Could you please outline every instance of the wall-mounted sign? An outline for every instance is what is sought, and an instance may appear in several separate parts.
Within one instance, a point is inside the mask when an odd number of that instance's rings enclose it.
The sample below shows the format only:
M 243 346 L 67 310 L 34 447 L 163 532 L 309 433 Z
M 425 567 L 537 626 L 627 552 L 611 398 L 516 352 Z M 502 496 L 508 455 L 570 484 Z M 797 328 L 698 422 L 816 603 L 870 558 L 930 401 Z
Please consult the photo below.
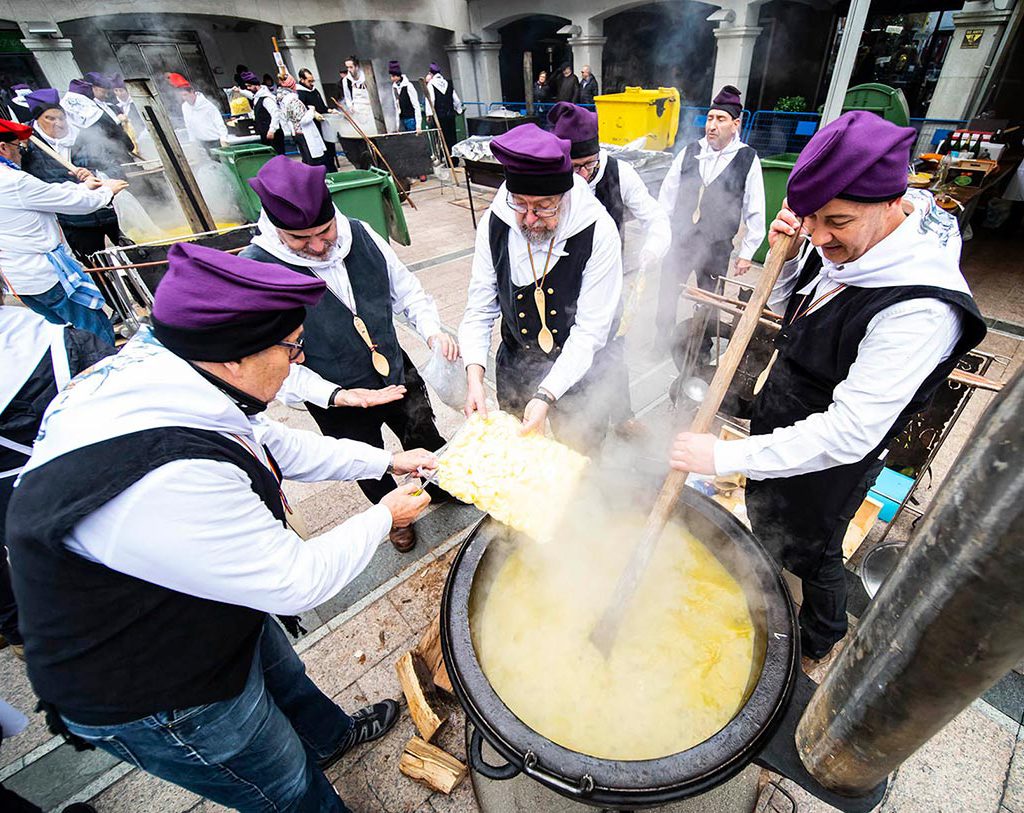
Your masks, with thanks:
M 965 31 L 961 46 L 962 49 L 978 49 L 983 36 L 984 30 L 982 29 L 970 29 Z

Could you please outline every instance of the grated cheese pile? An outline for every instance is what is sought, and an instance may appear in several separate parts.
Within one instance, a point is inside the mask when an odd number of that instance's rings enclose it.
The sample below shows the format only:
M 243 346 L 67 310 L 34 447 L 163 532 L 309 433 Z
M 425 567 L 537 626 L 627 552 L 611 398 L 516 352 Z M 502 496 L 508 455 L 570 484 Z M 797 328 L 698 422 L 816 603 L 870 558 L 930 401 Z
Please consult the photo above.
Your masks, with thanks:
M 587 458 L 563 445 L 540 434 L 520 435 L 521 422 L 507 413 L 496 411 L 484 418 L 477 414 L 472 416 L 451 441 L 438 461 L 438 484 L 462 501 L 471 502 L 500 521 L 542 542 L 551 538 L 588 462 Z

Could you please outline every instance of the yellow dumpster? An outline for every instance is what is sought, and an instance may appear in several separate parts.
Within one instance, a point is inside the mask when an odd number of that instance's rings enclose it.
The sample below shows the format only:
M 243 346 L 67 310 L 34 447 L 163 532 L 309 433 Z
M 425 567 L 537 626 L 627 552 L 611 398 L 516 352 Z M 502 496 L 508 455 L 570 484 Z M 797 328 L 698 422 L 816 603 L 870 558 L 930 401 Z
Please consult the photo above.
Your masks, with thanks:
M 635 87 L 627 87 L 624 92 L 596 96 L 595 101 L 599 124 L 599 138 L 602 143 L 624 145 L 646 136 L 645 150 L 665 150 L 673 145 L 678 131 L 680 98 L 679 90 L 672 88 L 646 89 Z

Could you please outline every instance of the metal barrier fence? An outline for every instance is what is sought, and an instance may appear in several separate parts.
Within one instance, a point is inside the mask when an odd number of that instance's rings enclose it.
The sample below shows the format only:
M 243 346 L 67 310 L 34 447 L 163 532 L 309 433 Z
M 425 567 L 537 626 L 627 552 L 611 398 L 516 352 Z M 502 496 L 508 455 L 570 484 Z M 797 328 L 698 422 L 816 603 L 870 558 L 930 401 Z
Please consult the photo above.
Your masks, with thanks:
M 963 127 L 968 123 L 964 120 L 912 118 L 910 124 L 919 133 L 911 157 L 915 158 L 922 153 L 934 152 L 939 143 L 946 138 L 955 130 Z
M 811 112 L 789 112 L 769 110 L 757 110 L 750 118 L 742 134 L 743 141 L 753 148 L 761 158 L 782 153 L 799 153 L 819 127 L 820 114 Z
M 794 112 L 770 110 L 744 111 L 741 137 L 744 142 L 754 148 L 761 158 L 784 153 L 799 153 L 820 126 L 820 114 L 816 112 Z M 919 133 L 911 157 L 931 151 L 955 130 L 966 125 L 965 120 L 912 118 L 909 123 Z M 672 152 L 678 152 L 684 145 L 703 137 L 708 107 L 685 106 L 680 108 L 680 120 L 678 134 Z M 467 106 L 474 105 L 478 111 L 475 115 L 487 115 L 502 107 L 525 115 L 525 102 L 462 102 Z M 542 127 L 547 128 L 546 116 L 555 103 L 534 103 L 534 109 Z M 593 105 L 585 106 L 594 110 Z

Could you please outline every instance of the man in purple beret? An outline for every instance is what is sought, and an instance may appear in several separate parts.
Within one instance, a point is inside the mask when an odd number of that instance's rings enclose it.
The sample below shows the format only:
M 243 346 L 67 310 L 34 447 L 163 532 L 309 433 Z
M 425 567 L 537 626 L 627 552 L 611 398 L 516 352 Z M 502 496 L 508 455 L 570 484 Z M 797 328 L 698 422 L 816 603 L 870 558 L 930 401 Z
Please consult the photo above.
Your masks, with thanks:
M 491 141 L 491 153 L 505 167 L 505 180 L 478 226 L 475 254 L 466 310 L 459 332 L 469 382 L 465 414 L 487 413 L 484 373 L 489 363 L 492 327 L 500 319 L 501 342 L 496 356 L 495 375 L 499 406 L 523 417 L 524 432 L 543 431 L 548 416 L 558 439 L 588 452 L 597 452 L 608 429 L 611 405 L 600 389 L 619 360 L 620 344 L 611 342 L 618 327 L 622 289 L 621 243 L 615 223 L 590 191 L 585 180 L 573 171 L 569 142 L 530 123 L 516 127 Z
M 397 721 L 399 706 L 389 699 L 349 715 L 315 686 L 273 615 L 298 635 L 297 616 L 332 597 L 364 568 L 392 526 L 410 523 L 430 500 L 412 482 L 336 528 L 303 541 L 288 525 L 290 509 L 280 481 L 345 480 L 434 467 L 436 458 L 424 450 L 398 453 L 287 428 L 262 415 L 304 350 L 303 320 L 326 292 L 321 279 L 188 243 L 170 249 L 168 270 L 156 292 L 151 321 L 122 350 L 76 377 L 49 408 L 11 503 L 6 528 L 29 677 L 53 727 L 80 745 L 100 748 L 213 801 L 233 809 L 348 811 L 322 770 L 358 744 L 381 736 Z
M 402 71 L 400 64 L 397 60 L 390 60 L 388 70 L 392 85 L 392 94 L 397 125 L 396 132 L 402 132 L 413 131 L 420 132 L 422 125 L 422 117 L 417 89 Z
M 626 215 L 638 220 L 645 232 L 637 273 L 626 296 L 623 317 L 616 337 L 620 344 L 636 311 L 639 297 L 650 274 L 656 272 L 669 248 L 671 237 L 671 228 L 667 213 L 651 195 L 644 183 L 630 164 L 612 157 L 599 145 L 597 114 L 580 106 L 560 101 L 549 112 L 548 119 L 556 136 L 571 141 L 570 154 L 574 170 L 583 179 L 614 221 L 624 242 Z M 628 368 L 623 357 L 623 363 L 617 373 L 615 391 L 611 396 L 615 407 L 613 419 L 616 432 L 626 436 L 636 435 L 641 429 L 634 420 L 630 402 Z
M 425 78 L 427 102 L 426 109 L 429 116 L 434 119 L 434 126 L 440 128 L 449 151 L 450 151 L 456 142 L 456 117 L 463 112 L 463 103 L 450 81 L 444 76 L 438 63 L 431 62 Z M 453 156 L 452 160 L 457 165 L 459 159 Z
M 436 304 L 396 255 L 387 240 L 362 221 L 345 217 L 336 210 L 325 182 L 326 167 L 304 165 L 281 156 L 268 161 L 250 183 L 262 202 L 258 235 L 241 255 L 261 262 L 282 264 L 308 279 L 323 279 L 329 289 L 321 301 L 309 310 L 305 328 L 310 347 L 302 364 L 294 366 L 278 397 L 287 403 L 304 403 L 324 435 L 362 441 L 383 449 L 382 427 L 389 426 L 405 448 L 424 447 L 435 451 L 446 442 L 438 432 L 423 379 L 399 343 L 394 314 L 404 315 L 430 348 L 454 362 L 459 354 L 457 343 L 442 330 Z M 390 473 L 359 480 L 358 485 L 370 501 L 376 504 L 396 487 Z M 407 552 L 417 543 L 414 528 L 410 526 L 394 529 L 390 540 L 400 552 Z M 447 494 L 429 485 L 435 499 L 447 498 Z
M 284 132 L 281 125 L 281 113 L 275 94 L 261 82 L 259 77 L 251 71 L 246 70 L 239 74 L 244 86 L 240 89 L 252 104 L 255 127 L 256 132 L 264 145 L 271 146 L 278 155 L 283 155 L 285 150 Z
M 120 112 L 116 106 L 116 97 L 114 96 L 112 76 L 104 73 L 96 72 L 88 72 L 82 78 L 92 86 L 93 98 L 103 112 L 121 127 L 124 123 Z
M 848 630 L 842 545 L 847 525 L 881 470 L 888 447 L 939 388 L 962 355 L 982 341 L 986 329 L 959 268 L 961 239 L 955 219 L 937 207 L 929 194 L 907 189 L 907 168 L 916 133 L 866 111 L 846 113 L 811 137 L 789 177 L 787 203 L 771 225 L 769 242 L 800 232 L 806 241 L 790 255 L 767 305 L 785 316 L 772 361 L 758 386 L 749 439 L 723 442 L 710 435 L 680 434 L 673 450 L 672 465 L 687 471 L 711 474 L 743 473 L 747 476 L 746 505 L 755 532 L 781 565 L 802 578 L 801 641 L 805 657 L 822 661 Z
M 4 103 L 0 108 L 0 116 L 7 118 L 9 113 L 9 119 L 22 123 L 29 123 L 32 119 L 31 111 L 26 100 L 27 95 L 31 93 L 32 89 L 29 85 L 22 83 L 10 85 L 10 95 L 4 94 Z
M 704 137 L 684 146 L 669 169 L 659 195 L 659 200 L 671 219 L 673 234 L 672 248 L 662 269 L 656 324 L 655 352 L 659 355 L 670 347 L 674 339 L 680 290 L 692 272 L 699 288 L 716 291 L 727 274 L 736 235 L 743 229 L 736 260 L 736 275 L 746 274 L 765 235 L 765 205 L 762 172 L 756 152 L 740 140 L 742 105 L 739 89 L 727 84 L 713 99 L 706 119 Z M 702 360 L 710 359 L 712 329 L 691 336 L 686 340 L 700 342 Z

